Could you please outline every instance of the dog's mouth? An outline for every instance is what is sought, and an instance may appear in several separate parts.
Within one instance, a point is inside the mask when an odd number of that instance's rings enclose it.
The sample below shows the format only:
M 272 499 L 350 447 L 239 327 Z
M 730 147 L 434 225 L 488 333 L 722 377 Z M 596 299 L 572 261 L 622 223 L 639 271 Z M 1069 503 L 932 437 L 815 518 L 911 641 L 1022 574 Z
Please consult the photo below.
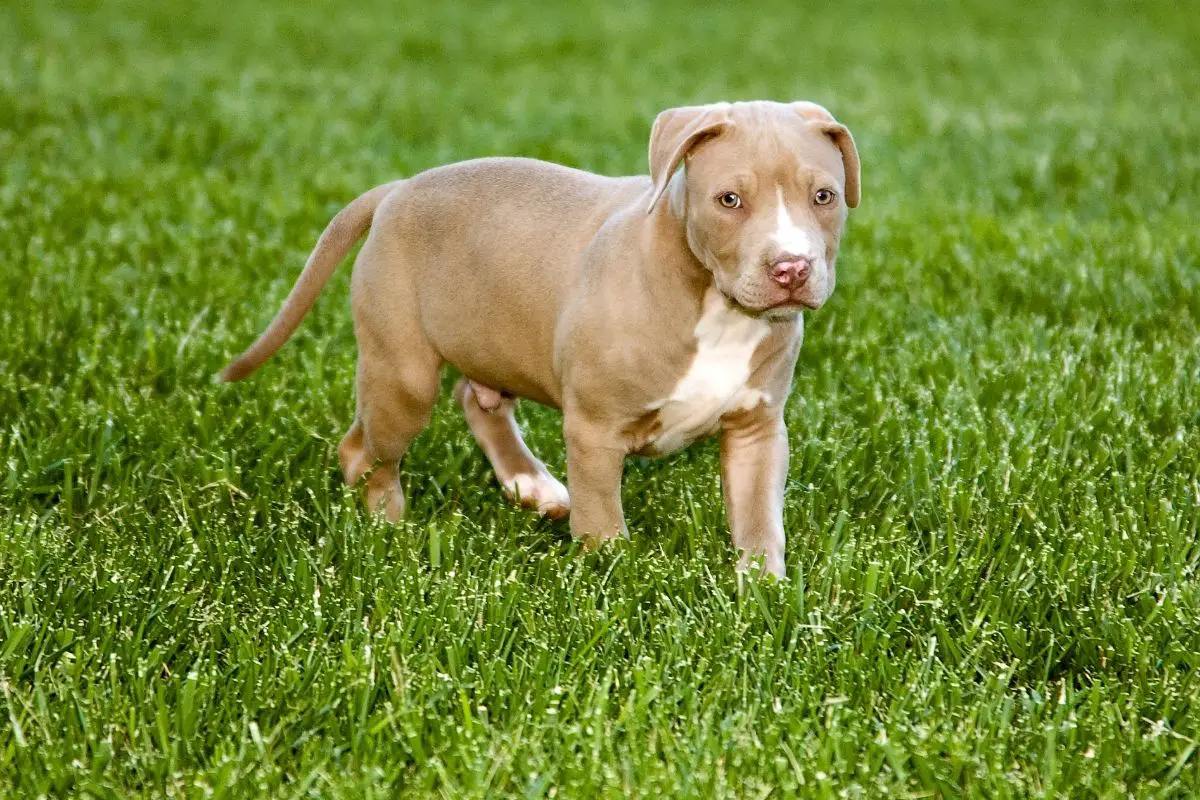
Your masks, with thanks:
M 736 282 L 727 289 L 720 286 L 718 280 L 717 287 L 727 299 L 731 303 L 751 316 L 760 316 L 770 314 L 777 318 L 782 318 L 792 316 L 803 311 L 815 311 L 822 307 L 828 298 L 822 291 L 821 281 L 811 281 L 799 286 L 782 286 L 770 281 L 747 281 Z
M 769 311 L 784 308 L 790 308 L 810 310 L 814 311 L 820 308 L 820 304 L 805 298 L 794 298 L 790 297 L 784 300 L 766 307 L 764 310 Z
M 788 319 L 803 311 L 816 311 L 823 305 L 808 298 L 789 295 L 779 299 L 771 299 L 760 302 L 743 300 L 726 294 L 726 298 L 733 304 L 745 313 L 751 316 L 764 316 L 771 319 Z

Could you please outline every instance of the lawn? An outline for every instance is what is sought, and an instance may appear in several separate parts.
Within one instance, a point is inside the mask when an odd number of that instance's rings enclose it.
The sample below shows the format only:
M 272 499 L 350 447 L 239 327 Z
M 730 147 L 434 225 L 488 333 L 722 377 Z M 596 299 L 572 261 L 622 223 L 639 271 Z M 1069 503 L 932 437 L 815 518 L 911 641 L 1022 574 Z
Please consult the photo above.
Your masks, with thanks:
M 571 8 L 571 4 L 53 2 L 0 6 L 0 794 L 31 796 L 387 797 L 401 795 L 574 797 L 1191 796 L 1200 790 L 1200 97 L 1200 13 L 1181 2 L 893 4 L 701 4 L 669 0 Z M 632 541 L 581 555 L 562 524 L 543 522 L 506 504 L 448 395 L 405 463 L 411 514 L 398 528 L 369 517 L 337 475 L 335 445 L 352 418 L 354 347 L 344 268 L 293 341 L 250 382 L 219 386 L 212 375 L 267 323 L 330 216 L 365 188 L 445 162 L 496 153 L 539 157 L 610 174 L 643 173 L 652 116 L 672 104 L 746 98 L 811 99 L 828 105 L 855 133 L 863 159 L 863 205 L 850 217 L 833 301 L 811 316 L 789 407 L 788 582 L 738 581 L 724 520 L 714 442 L 661 461 L 630 460 L 624 487 Z M 527 404 L 520 413 L 532 447 L 563 475 L 559 415 Z

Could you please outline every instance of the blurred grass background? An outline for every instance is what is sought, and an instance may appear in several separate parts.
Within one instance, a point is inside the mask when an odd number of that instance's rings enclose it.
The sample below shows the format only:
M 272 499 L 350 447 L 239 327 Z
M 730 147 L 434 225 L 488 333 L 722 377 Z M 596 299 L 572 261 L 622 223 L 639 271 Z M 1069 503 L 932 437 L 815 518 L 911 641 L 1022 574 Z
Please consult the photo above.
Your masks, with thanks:
M 640 3 L 576 5 L 361 3 L 10 3 L 0 7 L 0 788 L 15 795 L 389 796 L 400 794 L 571 796 L 1193 796 L 1200 781 L 1198 738 L 1200 449 L 1197 228 L 1200 188 L 1200 14 L 1179 3 Z M 630 463 L 624 488 L 633 542 L 578 559 L 564 529 L 507 507 L 448 401 L 405 463 L 413 513 L 398 529 L 368 519 L 337 477 L 332 449 L 352 417 L 353 340 L 342 272 L 293 342 L 250 383 L 220 388 L 210 376 L 270 319 L 330 215 L 367 187 L 449 161 L 494 154 L 529 155 L 615 175 L 642 172 L 652 115 L 670 105 L 750 97 L 823 102 L 854 131 L 864 162 L 864 203 L 850 219 L 833 303 L 810 318 L 788 417 L 794 443 L 787 509 L 790 582 L 777 587 L 734 579 L 712 443 L 665 461 Z M 530 444 L 562 474 L 558 415 L 524 407 Z

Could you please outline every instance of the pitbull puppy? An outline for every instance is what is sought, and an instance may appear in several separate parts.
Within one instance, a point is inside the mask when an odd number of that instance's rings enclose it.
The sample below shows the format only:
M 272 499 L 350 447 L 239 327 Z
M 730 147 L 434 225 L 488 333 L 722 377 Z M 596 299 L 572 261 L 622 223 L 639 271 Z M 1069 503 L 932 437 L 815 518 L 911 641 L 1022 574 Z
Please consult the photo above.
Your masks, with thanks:
M 740 570 L 756 565 L 775 576 L 784 576 L 783 500 L 788 461 L 784 409 L 803 333 L 802 310 L 820 308 L 835 288 L 835 260 L 848 209 L 860 203 L 860 165 L 852 135 L 826 109 L 811 103 L 745 102 L 668 109 L 655 119 L 649 145 L 650 176 L 611 178 L 524 158 L 488 158 L 452 164 L 375 188 L 352 202 L 330 222 L 280 311 L 260 338 L 221 374 L 227 382 L 248 377 L 290 337 L 349 248 L 369 229 L 352 276 L 352 306 L 358 349 L 356 418 L 338 448 L 344 479 L 353 486 L 365 477 L 367 503 L 395 522 L 406 509 L 397 466 L 410 442 L 430 421 L 445 363 L 463 373 L 454 394 L 507 495 L 549 517 L 570 516 L 571 532 L 591 546 L 627 533 L 620 496 L 623 461 L 629 453 L 664 455 L 719 431 L 723 493 Z M 526 447 L 514 417 L 515 397 L 562 409 L 569 492 Z

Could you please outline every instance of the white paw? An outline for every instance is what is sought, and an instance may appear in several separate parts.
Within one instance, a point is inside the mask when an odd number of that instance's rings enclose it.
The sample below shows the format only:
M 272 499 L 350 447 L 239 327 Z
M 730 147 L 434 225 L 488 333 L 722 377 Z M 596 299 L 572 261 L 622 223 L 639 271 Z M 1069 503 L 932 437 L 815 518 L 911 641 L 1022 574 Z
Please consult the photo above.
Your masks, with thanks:
M 569 513 L 570 503 L 568 491 L 562 483 L 545 471 L 534 474 L 523 473 L 516 475 L 502 483 L 505 494 L 525 507 L 536 509 L 538 513 L 553 519 L 560 519 Z

